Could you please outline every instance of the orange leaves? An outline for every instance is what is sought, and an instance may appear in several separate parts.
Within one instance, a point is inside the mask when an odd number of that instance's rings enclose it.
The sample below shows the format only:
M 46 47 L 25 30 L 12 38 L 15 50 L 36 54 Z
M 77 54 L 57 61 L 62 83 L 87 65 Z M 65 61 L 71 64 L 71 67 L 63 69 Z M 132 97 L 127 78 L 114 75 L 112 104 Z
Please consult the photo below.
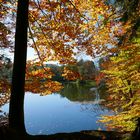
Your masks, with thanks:
M 41 65 L 41 64 L 37 62 L 35 63 L 29 62 L 27 65 L 26 76 L 26 80 L 31 80 L 35 78 L 36 79 L 41 79 L 39 80 L 44 79 L 51 79 L 53 75 L 53 73 L 52 73 L 50 68 L 46 68 L 45 65 Z
M 104 81 L 105 75 L 105 74 L 101 72 L 95 77 L 95 79 L 97 86 L 103 79 Z
M 0 106 L 1 106 L 8 102 L 8 101 L 10 97 L 10 83 L 6 80 L 0 79 Z
M 42 81 L 38 79 L 36 79 L 32 81 L 26 81 L 25 90 L 28 91 L 42 95 L 45 95 L 53 93 L 60 91 L 63 87 L 62 84 L 56 81 L 46 80 L 43 81 L 42 79 Z
M 45 0 L 41 0 L 40 3 L 38 3 L 41 9 L 46 9 L 51 12 L 53 12 L 57 9 L 60 4 L 59 2 L 53 1 L 48 1 L 48 2 Z
M 30 75 L 34 77 L 39 77 L 39 78 L 47 78 L 47 79 L 51 79 L 53 75 L 49 68 L 45 68 L 45 70 L 44 69 L 34 70 L 34 71 L 31 71 L 31 73 L 30 74 L 28 73 Z M 47 71 L 47 72 L 46 71 Z M 46 73 L 46 74 L 45 74 Z
M 80 78 L 80 74 L 77 72 L 71 70 L 65 67 L 64 66 L 64 70 L 62 75 L 65 79 L 70 80 L 75 80 L 79 78 Z
M 63 88 L 62 84 L 56 81 L 48 81 L 45 85 L 45 89 L 46 87 L 45 92 L 44 92 L 40 95 L 44 95 L 53 93 L 58 92 Z
M 115 45 L 116 43 L 113 32 L 113 27 L 115 28 L 115 25 L 110 24 L 115 22 L 116 17 L 111 17 L 111 14 L 116 15 L 113 13 L 114 9 L 110 5 L 106 5 L 103 1 L 98 0 L 84 1 L 85 0 L 80 1 L 74 0 L 73 2 L 65 0 L 59 1 L 47 1 L 44 0 L 36 2 L 31 2 L 31 6 L 30 25 L 32 32 L 35 44 L 36 44 L 36 48 L 35 45 L 32 45 L 36 49 L 38 49 L 42 61 L 51 60 L 56 60 L 62 63 L 67 63 L 73 61 L 73 56 L 75 55 L 73 50 L 76 48 L 80 52 L 85 51 L 87 55 L 94 57 L 97 53 L 99 55 L 103 53 L 107 49 L 106 44 Z M 118 25 L 116 29 L 117 30 Z
M 35 63 L 31 61 L 30 60 L 27 64 L 26 77 L 26 81 L 25 90 L 28 91 L 35 93 L 38 93 L 42 95 L 46 95 L 51 93 L 60 91 L 63 88 L 62 84 L 56 81 L 51 81 L 52 76 L 54 75 L 49 67 L 45 67 L 45 65 L 41 65 L 40 62 L 37 62 Z
M 31 45 L 37 50 L 37 48 L 40 56 L 40 59 L 45 62 L 46 60 L 49 61 L 60 61 L 60 63 L 67 63 L 73 61 L 73 48 L 77 46 L 76 39 L 79 35 L 80 33 L 80 29 L 78 24 L 82 24 L 82 20 L 79 15 L 75 8 L 70 2 L 65 0 L 63 1 L 58 2 L 54 1 L 47 1 L 43 0 L 39 2 L 36 2 L 36 4 L 31 3 L 31 7 L 30 12 L 30 26 L 32 33 L 32 37 L 36 39 L 34 39 L 35 45 Z M 36 49 L 35 46 L 36 43 Z
M 7 80 L 3 79 L 0 79 L 0 93 L 6 93 L 6 94 L 10 92 L 10 84 Z
M 114 27 L 114 31 L 117 35 L 125 33 L 121 29 L 117 32 L 119 26 L 114 25 L 115 17 L 112 17 L 117 14 L 113 14 L 114 9 L 110 5 L 106 5 L 104 1 L 96 0 L 84 1 L 86 0 L 73 0 L 72 2 L 67 0 L 55 1 L 54 0 L 48 1 L 44 0 L 40 0 L 35 1 L 31 0 L 30 3 L 29 14 L 29 18 L 30 26 L 32 33 L 32 37 L 30 36 L 34 41 L 31 46 L 35 48 L 37 52 L 37 48 L 40 56 L 41 61 L 45 62 L 47 60 L 57 60 L 63 63 L 66 63 L 73 59 L 74 52 L 73 51 L 76 47 L 80 51 L 86 51 L 88 55 L 94 57 L 96 53 L 101 54 L 106 50 L 105 44 L 115 44 L 117 40 L 114 40 L 113 27 Z
M 69 2 L 69 0 L 61 0 L 61 2 L 66 3 L 64 2 Z

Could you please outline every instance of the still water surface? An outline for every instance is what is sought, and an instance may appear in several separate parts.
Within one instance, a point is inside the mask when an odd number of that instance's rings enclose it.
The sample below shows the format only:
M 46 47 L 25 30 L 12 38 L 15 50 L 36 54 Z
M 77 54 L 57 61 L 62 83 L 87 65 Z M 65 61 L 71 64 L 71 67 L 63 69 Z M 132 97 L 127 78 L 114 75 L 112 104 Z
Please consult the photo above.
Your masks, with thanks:
M 69 84 L 64 86 L 66 87 L 59 93 L 54 93 L 49 95 L 43 96 L 38 95 L 40 94 L 35 94 L 28 92 L 26 93 L 25 97 L 25 101 L 24 105 L 25 109 L 25 123 L 26 129 L 28 133 L 33 135 L 42 134 L 50 134 L 66 132 L 72 132 L 84 130 L 92 130 L 101 128 L 101 129 L 105 130 L 105 127 L 97 122 L 101 116 L 99 115 L 110 114 L 113 112 L 109 110 L 103 106 L 102 107 L 99 103 L 103 98 L 98 92 L 96 89 L 92 91 L 89 87 L 79 86 L 78 86 L 74 84 Z M 7 104 L 2 107 L 2 110 L 7 112 L 8 108 L 8 104 Z

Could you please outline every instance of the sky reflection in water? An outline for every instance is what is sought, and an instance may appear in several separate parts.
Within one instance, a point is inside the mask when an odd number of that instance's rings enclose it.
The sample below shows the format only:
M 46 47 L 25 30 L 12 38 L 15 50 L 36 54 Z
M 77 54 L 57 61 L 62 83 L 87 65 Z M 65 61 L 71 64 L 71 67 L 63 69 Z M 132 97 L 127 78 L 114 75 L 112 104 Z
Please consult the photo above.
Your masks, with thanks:
M 33 94 L 29 92 L 26 93 L 24 107 L 25 105 L 25 123 L 26 129 L 28 133 L 33 135 L 42 134 L 50 134 L 66 132 L 74 132 L 84 130 L 92 130 L 96 129 L 96 131 L 99 127 L 102 129 L 106 129 L 98 123 L 95 122 L 99 119 L 99 118 L 101 114 L 111 114 L 111 111 L 109 111 L 105 108 L 96 103 L 97 97 L 96 99 L 95 93 L 91 92 L 87 93 L 87 90 L 81 90 L 77 89 L 81 92 L 77 92 L 76 95 L 69 95 L 71 94 L 75 94 L 71 92 L 65 94 L 66 91 L 71 91 L 67 89 L 60 94 L 54 93 L 49 95 L 43 96 L 38 95 L 40 94 Z M 2 107 L 2 110 L 7 112 L 8 108 L 8 104 L 7 104 Z M 91 101 L 91 96 L 93 96 L 93 98 Z M 64 96 L 66 94 L 67 98 Z M 85 100 L 82 98 L 86 98 Z
M 73 102 L 69 100 L 65 97 L 63 97 L 59 94 L 53 94 L 45 96 L 41 96 L 29 93 L 27 93 L 25 99 L 25 121 L 27 132 L 31 134 L 50 134 L 64 132 L 71 132 L 83 130 L 97 129 L 100 127 L 103 129 L 105 129 L 98 124 L 96 122 L 99 118 L 100 113 L 101 114 L 109 114 L 108 110 L 104 109 L 97 104 L 93 104 L 86 102 L 87 103 L 77 102 Z

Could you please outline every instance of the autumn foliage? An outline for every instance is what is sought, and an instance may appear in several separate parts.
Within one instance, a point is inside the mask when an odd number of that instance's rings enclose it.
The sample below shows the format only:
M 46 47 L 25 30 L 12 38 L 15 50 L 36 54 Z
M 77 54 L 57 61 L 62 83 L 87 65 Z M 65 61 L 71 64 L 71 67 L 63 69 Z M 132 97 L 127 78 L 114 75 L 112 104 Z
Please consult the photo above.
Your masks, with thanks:
M 107 106 L 117 112 L 117 114 L 110 116 L 103 116 L 101 121 L 107 123 L 107 126 L 111 128 L 118 128 L 121 130 L 133 131 L 136 125 L 136 120 L 140 114 L 140 99 L 139 95 L 140 91 L 140 61 L 139 63 L 140 55 L 140 25 L 139 27 L 140 19 L 140 4 L 139 0 L 126 1 L 128 0 L 120 1 L 116 1 L 116 3 L 111 3 L 105 0 L 72 0 L 74 1 L 66 0 L 30 0 L 29 11 L 28 46 L 33 48 L 36 52 L 37 58 L 27 62 L 26 77 L 26 83 L 25 90 L 44 95 L 59 91 L 63 88 L 61 83 L 51 80 L 54 75 L 50 68 L 45 67 L 45 63 L 49 61 L 57 61 L 61 64 L 75 64 L 77 55 L 84 53 L 92 58 L 99 57 L 103 57 L 102 68 L 98 76 L 96 75 L 97 85 L 102 80 L 104 81 L 108 89 L 108 95 Z M 15 26 L 16 8 L 17 4 L 15 0 L 8 1 L 2 0 L 0 2 L 0 49 L 10 48 L 10 52 L 12 49 L 12 40 Z M 77 72 L 65 66 L 62 76 L 68 80 L 85 79 Z M 10 81 L 3 82 L 3 78 L 0 78 L 0 91 L 6 95 L 5 88 L 9 90 L 4 84 L 10 86 Z M 0 67 L 4 68 L 4 64 L 0 63 Z M 94 73 L 91 77 L 95 77 Z M 7 23 L 7 16 L 9 21 Z
M 140 89 L 140 61 L 139 63 L 140 55 L 140 42 L 139 40 L 140 36 L 140 32 L 139 19 L 140 11 L 138 10 L 140 6 L 140 2 L 139 2 L 135 5 L 135 9 L 131 9 L 132 13 L 127 12 L 129 18 L 124 20 L 124 27 L 125 31 L 123 36 L 119 36 L 120 41 L 118 45 L 117 45 L 115 49 L 117 51 L 113 52 L 111 50 L 111 54 L 107 56 L 107 59 L 104 59 L 103 64 L 102 62 L 103 69 L 102 71 L 105 75 L 106 84 L 108 88 L 108 92 L 109 96 L 107 101 L 107 105 L 108 107 L 113 109 L 116 113 L 112 116 L 103 116 L 101 122 L 107 123 L 108 128 L 118 128 L 118 130 L 123 131 L 131 131 L 135 129 L 137 123 L 137 119 L 140 115 L 140 95 L 139 97 Z M 125 7 L 127 11 L 128 10 L 131 6 L 129 2 L 128 1 L 128 5 L 129 6 Z
M 53 75 L 53 73 L 52 73 L 50 68 L 43 67 L 40 63 L 37 62 L 32 64 L 33 63 L 29 61 L 27 64 L 26 77 L 26 81 L 25 90 L 28 91 L 35 93 L 40 93 L 41 95 L 45 95 L 55 92 L 59 91 L 63 88 L 62 84 L 56 81 L 52 81 L 51 79 Z
M 65 79 L 70 80 L 75 80 L 80 78 L 80 74 L 77 72 L 71 70 L 65 67 L 64 66 L 64 70 L 62 75 Z

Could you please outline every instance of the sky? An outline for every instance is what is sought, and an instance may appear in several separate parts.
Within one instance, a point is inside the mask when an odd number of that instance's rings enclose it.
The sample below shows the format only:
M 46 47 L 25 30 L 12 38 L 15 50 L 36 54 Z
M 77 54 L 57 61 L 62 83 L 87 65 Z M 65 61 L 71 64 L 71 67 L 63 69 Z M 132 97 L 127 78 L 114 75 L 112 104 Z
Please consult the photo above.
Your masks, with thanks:
M 38 57 L 37 56 L 35 53 L 35 52 L 33 48 L 29 48 L 28 46 L 27 55 L 27 60 L 31 60 Z
M 33 48 L 29 48 L 28 46 L 27 55 L 27 60 L 31 60 L 35 58 L 36 58 L 35 52 Z M 9 52 L 9 50 L 7 49 L 1 49 L 0 52 L 0 54 L 4 54 L 7 56 L 5 57 L 11 58 L 11 59 L 13 63 L 14 53 Z
M 78 60 L 82 59 L 86 61 L 87 60 L 93 61 L 96 67 L 98 67 L 98 62 L 99 58 L 92 59 L 91 57 L 86 55 L 85 53 L 82 53 L 75 58 Z M 29 47 L 28 46 L 27 53 L 27 60 L 31 60 L 37 58 L 38 58 L 38 57 L 33 48 Z M 9 59 L 10 57 L 13 63 L 14 54 L 13 53 L 9 53 L 9 50 L 5 49 L 4 50 L 0 50 L 1 51 L 3 52 L 0 52 L 2 54 L 6 54 L 6 55 Z M 50 61 L 46 63 L 49 64 L 55 64 L 59 65 L 60 64 L 56 61 Z

